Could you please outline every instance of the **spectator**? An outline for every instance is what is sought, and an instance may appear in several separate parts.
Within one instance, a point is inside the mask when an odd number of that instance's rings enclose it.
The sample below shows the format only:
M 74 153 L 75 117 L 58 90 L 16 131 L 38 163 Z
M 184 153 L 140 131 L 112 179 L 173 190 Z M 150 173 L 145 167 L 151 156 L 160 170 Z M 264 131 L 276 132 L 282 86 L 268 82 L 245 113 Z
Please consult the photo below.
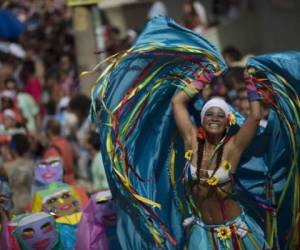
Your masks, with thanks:
M 86 146 L 87 146 L 88 151 L 92 157 L 91 168 L 92 184 L 94 189 L 93 191 L 95 192 L 104 189 L 109 189 L 104 168 L 102 157 L 100 150 L 100 135 L 93 131 L 90 131 L 87 142 Z
M 71 145 L 65 138 L 61 136 L 61 127 L 59 122 L 55 120 L 51 119 L 47 122 L 45 129 L 45 131 L 46 137 L 48 141 L 48 147 L 45 152 L 44 155 L 44 159 L 48 159 L 50 157 L 61 157 L 63 161 L 64 169 L 64 182 L 70 184 L 74 184 L 75 182 L 74 167 L 74 155 L 73 150 Z
M 243 77 L 244 71 L 245 69 L 242 67 L 230 67 L 226 73 L 226 74 L 224 77 L 224 81 L 227 87 L 232 90 L 233 89 L 237 91 L 245 86 L 244 81 L 244 75 Z
M 57 73 L 55 72 L 50 72 L 50 70 L 46 76 L 45 83 L 45 85 L 43 91 L 43 97 L 42 102 L 45 108 L 46 113 L 52 113 L 53 109 L 56 110 L 56 106 L 64 95 L 64 92 L 59 82 L 59 77 Z
M 250 104 L 248 100 L 246 99 L 240 99 L 239 108 L 239 112 L 245 116 L 248 117 L 250 113 Z
M 4 88 L 4 83 L 6 79 L 13 77 L 14 71 L 14 65 L 12 61 L 9 57 L 5 56 L 4 58 L 0 58 L 0 90 L 1 92 Z
M 88 118 L 90 107 L 90 99 L 86 96 L 82 94 L 79 94 L 72 97 L 69 104 L 69 110 L 77 116 L 78 126 L 77 137 L 76 135 L 78 142 L 82 145 L 84 145 L 88 134 L 89 129 L 89 125 Z
M 77 117 L 74 113 L 69 111 L 68 106 L 69 108 L 70 97 L 66 96 L 60 100 L 60 101 L 57 106 L 57 109 L 56 116 L 59 121 L 61 125 L 61 129 L 62 135 L 69 139 L 74 140 L 75 134 L 76 128 L 77 130 L 78 121 Z
M 227 99 L 228 89 L 224 82 L 223 77 L 219 76 L 212 81 L 212 95 L 216 96 L 220 96 L 224 98 L 225 99 Z
M 16 97 L 14 92 L 12 91 L 4 90 L 0 92 L 1 104 L 1 111 L 4 111 L 6 109 L 15 109 L 16 107 L 16 101 L 15 97 Z
M 19 109 L 18 109 L 16 96 L 14 91 L 5 90 L 0 93 L 1 103 L 1 111 L 4 112 L 5 110 L 9 110 L 13 111 L 14 114 L 14 118 L 17 124 L 18 123 L 20 125 L 22 124 L 23 120 L 22 114 L 21 113 Z
M 192 0 L 185 0 L 183 6 L 183 18 L 184 26 L 190 29 L 199 34 L 203 34 L 203 33 L 206 29 L 208 25 L 206 12 L 204 7 L 200 2 Z
M 247 112 L 249 111 L 248 108 L 250 107 L 248 102 L 247 91 L 245 87 L 241 88 L 237 91 L 238 101 L 239 99 L 237 108 L 239 112 L 246 116 L 250 113 Z
M 121 34 L 120 30 L 118 28 L 113 26 L 107 25 L 106 30 L 106 51 L 108 55 L 112 55 L 120 51 L 122 47 L 121 42 L 120 34 Z
M 20 92 L 17 86 L 16 81 L 12 78 L 10 78 L 5 81 L 5 88 L 9 91 L 16 93 L 16 99 L 18 110 L 20 110 L 21 114 L 25 121 L 25 125 L 29 132 L 34 136 L 39 129 L 40 125 L 39 108 L 36 103 L 32 97 L 32 96 L 27 93 L 23 92 Z
M 213 13 L 217 23 L 218 22 L 220 18 L 224 20 L 229 19 L 233 19 L 238 17 L 244 12 L 253 9 L 253 1 L 245 0 L 213 0 Z
M 227 14 L 230 6 L 230 0 L 213 0 L 213 14 L 217 17 L 222 16 Z
M 38 105 L 40 102 L 40 101 L 42 93 L 42 88 L 41 84 L 39 80 L 35 74 L 35 65 L 33 61 L 29 60 L 28 60 L 24 62 L 23 67 L 20 74 L 21 74 L 21 78 L 22 80 L 25 85 L 24 87 L 24 91 L 31 95 Z
M 40 56 L 38 55 L 37 50 L 38 46 L 38 42 L 36 39 L 32 39 L 31 44 L 27 47 L 26 52 L 26 60 L 29 60 L 34 62 L 34 66 L 36 70 L 36 76 L 39 81 L 42 84 L 40 85 L 44 85 L 44 81 L 45 69 L 44 64 Z
M 240 67 L 230 67 L 224 76 L 223 79 L 226 86 L 228 90 L 227 97 L 228 102 L 232 104 L 236 107 L 239 105 L 239 101 L 238 92 L 239 90 L 244 88 L 245 87 L 244 80 L 244 68 Z
M 67 55 L 63 55 L 60 59 L 59 75 L 60 85 L 62 89 L 65 96 L 67 96 L 71 95 L 73 88 L 74 90 L 75 84 L 74 80 L 75 76 L 75 71 L 72 67 L 70 59 L 71 58 Z
M 30 199 L 31 186 L 33 173 L 34 163 L 28 156 L 28 152 L 30 144 L 26 135 L 24 134 L 14 134 L 11 139 L 9 146 L 10 151 L 12 156 L 12 160 L 4 163 L 3 167 L 7 174 L 9 183 L 13 194 L 12 197 L 14 207 L 11 212 L 17 215 L 25 212 L 27 206 L 29 205 Z
M 224 58 L 227 65 L 231 67 L 231 66 L 235 66 L 235 64 L 240 62 L 242 58 L 242 54 L 236 47 L 232 46 L 228 46 L 224 48 L 222 52 Z
M 69 111 L 77 116 L 77 131 L 75 136 L 77 144 L 76 145 L 77 149 L 76 150 L 78 157 L 78 168 L 77 172 L 79 177 L 83 179 L 88 179 L 89 175 L 87 169 L 89 158 L 90 158 L 87 151 L 85 147 L 88 136 L 89 131 L 89 127 L 88 116 L 89 112 L 90 102 L 89 98 L 81 94 L 79 94 L 72 97 L 69 104 Z
M 13 110 L 9 109 L 5 109 L 3 113 L 3 124 L 6 130 L 12 129 L 16 128 L 17 124 L 16 117 L 16 115 Z

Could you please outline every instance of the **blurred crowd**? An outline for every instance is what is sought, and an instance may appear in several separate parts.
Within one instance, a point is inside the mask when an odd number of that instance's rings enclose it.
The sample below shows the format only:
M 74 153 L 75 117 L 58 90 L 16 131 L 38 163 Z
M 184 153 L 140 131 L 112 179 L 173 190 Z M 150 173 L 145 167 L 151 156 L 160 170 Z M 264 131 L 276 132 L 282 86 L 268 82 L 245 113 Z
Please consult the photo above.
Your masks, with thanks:
M 104 227 L 112 226 L 114 236 L 115 214 L 108 187 L 101 157 L 99 136 L 93 127 L 89 126 L 88 118 L 90 103 L 90 98 L 80 92 L 76 59 L 71 10 L 63 0 L 37 1 L 33 0 L 15 1 L 1 1 L 0 18 L 8 16 L 16 25 L 20 21 L 26 24 L 25 32 L 14 31 L 14 26 L 5 34 L 0 22 L 0 65 L 0 249 L 33 249 L 53 249 L 74 249 L 76 238 L 87 245 L 93 244 L 108 245 Z M 91 242 L 83 242 L 89 239 L 76 236 L 76 231 L 80 234 L 86 233 L 92 235 Z M 92 217 L 93 225 L 87 226 L 87 217 Z M 108 222 L 100 216 L 111 216 L 113 220 Z M 88 197 L 95 193 L 92 199 Z
M 65 1 L 27 1 L 3 1 L 0 9 L 11 12 L 20 20 L 26 22 L 27 30 L 17 38 L 1 39 L 0 43 L 4 44 L 8 42 L 17 45 L 10 51 L 0 51 L 0 169 L 3 179 L 1 183 L 7 181 L 12 192 L 12 199 L 14 203 L 14 208 L 11 212 L 16 215 L 26 211 L 30 202 L 30 193 L 35 167 L 41 162 L 55 158 L 59 158 L 64 170 L 63 182 L 72 185 L 78 185 L 83 192 L 91 193 L 108 188 L 101 158 L 98 136 L 94 129 L 89 127 L 88 118 L 90 98 L 80 93 L 76 60 L 71 10 L 66 5 Z
M 250 114 L 250 104 L 248 100 L 246 86 L 244 80 L 244 76 L 245 66 L 247 59 L 250 55 L 243 55 L 236 47 L 232 46 L 228 46 L 223 49 L 222 54 L 228 67 L 227 72 L 214 79 L 211 85 L 205 91 L 205 98 L 208 99 L 212 96 L 221 96 L 240 113 L 246 117 Z M 265 127 L 268 114 L 268 107 L 262 103 L 263 116 L 263 120 L 261 121 L 261 125 Z
M 0 1 L 1 8 L 11 12 L 22 22 L 26 22 L 27 28 L 19 37 L 0 41 L 0 45 L 10 41 L 16 45 L 9 52 L 0 50 L 0 185 L 0 192 L 8 188 L 12 191 L 13 210 L 6 211 L 17 215 L 30 210 L 32 187 L 35 167 L 41 163 L 59 159 L 63 167 L 63 182 L 76 187 L 79 192 L 91 194 L 108 188 L 100 151 L 99 137 L 94 128 L 89 126 L 88 118 L 90 102 L 90 98 L 80 93 L 80 89 L 76 64 L 76 58 L 74 37 L 72 25 L 72 13 L 63 0 L 51 0 L 39 1 L 31 0 L 15 1 Z M 223 49 L 223 56 L 230 67 L 227 74 L 216 79 L 212 85 L 204 90 L 204 97 L 208 98 L 212 95 L 221 95 L 241 113 L 247 116 L 250 110 L 243 78 L 245 56 L 234 45 Z M 207 12 L 200 1 L 185 0 L 183 4 L 182 25 L 200 34 L 224 17 L 235 17 L 252 1 L 213 1 L 214 12 L 214 18 L 208 18 Z M 138 33 L 130 28 L 123 38 L 118 28 L 111 26 L 106 22 L 106 54 L 110 55 L 130 47 Z M 162 1 L 153 1 L 148 13 L 148 19 L 161 14 L 167 14 L 168 10 Z M 4 203 L 8 196 L 1 195 L 0 203 Z

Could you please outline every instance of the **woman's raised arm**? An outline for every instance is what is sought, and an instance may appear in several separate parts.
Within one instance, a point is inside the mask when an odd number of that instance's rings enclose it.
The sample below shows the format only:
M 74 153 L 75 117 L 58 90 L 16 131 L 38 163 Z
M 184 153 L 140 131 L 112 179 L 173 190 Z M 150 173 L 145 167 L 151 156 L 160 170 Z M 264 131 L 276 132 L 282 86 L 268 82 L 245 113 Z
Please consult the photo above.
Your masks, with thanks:
M 177 95 L 172 98 L 172 104 L 175 121 L 180 133 L 182 136 L 184 140 L 185 148 L 187 150 L 193 150 L 195 149 L 197 145 L 196 136 L 196 129 L 193 123 L 190 118 L 190 116 L 187 109 L 187 105 L 188 103 L 191 99 L 184 91 L 180 91 Z
M 250 143 L 255 135 L 260 121 L 262 117 L 262 112 L 261 105 L 260 100 L 259 102 L 260 97 L 256 89 L 256 87 L 252 80 L 252 78 L 247 76 L 245 79 L 247 88 L 249 103 L 250 101 L 250 113 L 246 121 L 235 136 L 233 138 L 233 148 L 236 154 L 239 155 L 243 152 Z
M 215 73 L 209 71 L 191 82 L 189 86 L 184 90 L 180 91 L 177 95 L 172 98 L 172 103 L 175 120 L 177 126 L 184 140 L 185 150 L 195 150 L 197 147 L 197 131 L 195 126 L 191 120 L 188 112 L 187 105 L 192 98 L 191 96 L 195 96 L 197 93 L 201 92 L 206 85 L 210 83 L 213 78 L 221 74 L 222 70 Z

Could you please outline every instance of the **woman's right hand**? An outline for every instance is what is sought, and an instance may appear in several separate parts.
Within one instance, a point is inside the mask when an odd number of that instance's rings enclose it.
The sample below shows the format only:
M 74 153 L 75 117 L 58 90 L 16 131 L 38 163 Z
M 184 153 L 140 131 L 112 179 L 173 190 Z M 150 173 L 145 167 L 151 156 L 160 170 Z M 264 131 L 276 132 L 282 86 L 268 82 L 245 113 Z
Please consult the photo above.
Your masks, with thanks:
M 172 99 L 172 104 L 173 112 L 176 124 L 178 129 L 180 133 L 183 138 L 186 150 L 193 149 L 197 148 L 197 142 L 196 138 L 197 136 L 196 129 L 190 117 L 187 107 L 188 102 L 192 99 L 192 98 L 183 91 L 179 91 Z
M 202 75 L 198 76 L 196 79 L 192 80 L 191 84 L 195 87 L 196 90 L 201 91 L 206 85 L 210 84 L 212 80 L 216 77 L 220 76 L 223 72 L 225 70 L 219 70 L 221 71 L 213 72 L 207 72 Z

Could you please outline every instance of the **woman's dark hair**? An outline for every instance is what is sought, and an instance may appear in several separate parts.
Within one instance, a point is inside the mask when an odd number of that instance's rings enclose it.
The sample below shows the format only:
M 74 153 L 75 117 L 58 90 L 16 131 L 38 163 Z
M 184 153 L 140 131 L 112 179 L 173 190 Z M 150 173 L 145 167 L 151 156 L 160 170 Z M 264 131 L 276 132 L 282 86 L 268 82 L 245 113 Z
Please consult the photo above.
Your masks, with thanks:
M 15 135 L 14 133 L 10 141 L 9 148 L 18 155 L 21 156 L 25 155 L 27 153 L 30 146 L 30 144 L 28 138 L 25 134 L 17 133 Z

